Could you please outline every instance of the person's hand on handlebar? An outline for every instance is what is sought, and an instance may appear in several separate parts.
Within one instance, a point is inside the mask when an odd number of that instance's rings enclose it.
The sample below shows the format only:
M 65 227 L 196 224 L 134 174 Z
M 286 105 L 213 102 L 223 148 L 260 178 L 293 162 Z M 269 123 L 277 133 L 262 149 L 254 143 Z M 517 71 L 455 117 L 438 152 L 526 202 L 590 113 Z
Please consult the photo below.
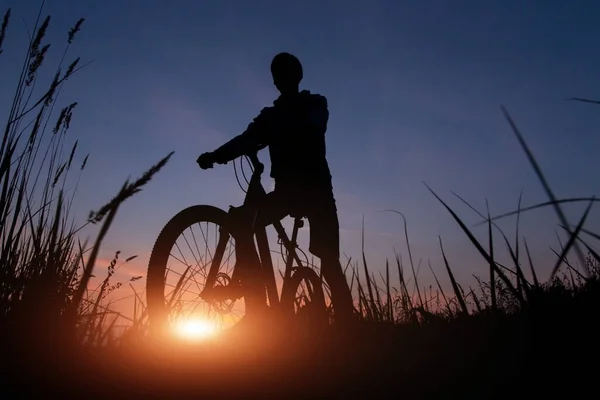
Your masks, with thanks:
M 205 170 L 208 169 L 213 168 L 213 167 L 215 163 L 220 164 L 226 164 L 226 162 L 222 160 L 217 159 L 215 156 L 214 152 L 207 152 L 202 154 L 201 154 L 196 161 L 200 167 L 200 168 Z
M 214 158 L 212 153 L 211 152 L 208 152 L 201 154 L 196 161 L 200 167 L 200 168 L 204 170 L 208 169 L 213 168 L 214 162 Z

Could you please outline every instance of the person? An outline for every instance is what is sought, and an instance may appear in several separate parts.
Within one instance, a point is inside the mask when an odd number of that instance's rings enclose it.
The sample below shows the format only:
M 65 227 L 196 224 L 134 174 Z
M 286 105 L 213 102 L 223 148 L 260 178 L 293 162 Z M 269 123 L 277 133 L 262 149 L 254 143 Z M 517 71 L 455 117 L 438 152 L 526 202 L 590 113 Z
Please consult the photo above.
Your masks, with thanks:
M 268 146 L 271 163 L 271 176 L 275 182 L 274 190 L 269 193 L 254 222 L 265 226 L 288 215 L 298 215 L 307 217 L 310 230 L 309 252 L 320 258 L 322 273 L 331 290 L 335 321 L 342 323 L 353 320 L 354 310 L 351 293 L 339 260 L 339 225 L 336 203 L 333 193 L 332 178 L 326 157 L 325 135 L 329 116 L 327 100 L 324 96 L 305 90 L 299 91 L 299 85 L 303 77 L 303 68 L 297 57 L 285 52 L 276 55 L 271 62 L 272 80 L 280 95 L 271 106 L 264 108 L 243 133 L 213 151 L 202 154 L 196 161 L 202 169 L 212 168 L 214 163 L 223 164 L 247 153 Z M 242 253 L 254 252 L 253 259 L 259 262 L 253 240 L 249 237 L 241 244 L 244 248 Z M 263 302 L 265 296 L 261 294 L 259 302 Z M 248 299 L 246 295 L 248 314 Z

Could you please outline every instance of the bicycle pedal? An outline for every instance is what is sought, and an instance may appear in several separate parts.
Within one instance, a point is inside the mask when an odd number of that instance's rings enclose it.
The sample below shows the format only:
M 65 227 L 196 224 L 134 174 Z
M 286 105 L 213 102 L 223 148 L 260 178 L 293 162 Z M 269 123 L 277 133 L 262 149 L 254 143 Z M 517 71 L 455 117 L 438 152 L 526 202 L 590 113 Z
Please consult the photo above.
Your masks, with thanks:
M 211 289 L 211 296 L 214 301 L 220 301 L 235 300 L 239 299 L 243 297 L 243 293 L 241 285 L 232 284 L 234 285 L 230 284 L 226 286 L 217 286 Z

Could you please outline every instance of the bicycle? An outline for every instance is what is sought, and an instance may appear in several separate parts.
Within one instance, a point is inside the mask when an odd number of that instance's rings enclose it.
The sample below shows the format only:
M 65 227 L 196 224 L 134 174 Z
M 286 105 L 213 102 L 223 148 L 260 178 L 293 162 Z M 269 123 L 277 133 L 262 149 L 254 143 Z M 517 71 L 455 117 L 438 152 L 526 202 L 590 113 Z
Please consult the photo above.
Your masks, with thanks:
M 164 333 L 169 331 L 172 323 L 190 308 L 188 303 L 196 301 L 203 302 L 194 304 L 191 311 L 197 313 L 198 305 L 203 305 L 204 318 L 214 319 L 220 315 L 222 328 L 233 325 L 239 321 L 234 311 L 237 301 L 245 297 L 243 293 L 244 283 L 239 277 L 237 263 L 230 269 L 225 266 L 236 253 L 235 244 L 238 238 L 232 226 L 232 212 L 241 208 L 230 206 L 229 212 L 210 205 L 194 205 L 179 212 L 166 224 L 156 239 L 148 264 L 146 291 L 148 316 L 151 332 Z M 253 232 L 260 261 L 260 272 L 269 307 L 277 312 L 278 316 L 295 319 L 298 323 L 328 324 L 328 309 L 326 305 L 322 278 L 307 262 L 303 263 L 297 252 L 298 231 L 303 226 L 305 215 L 290 215 L 294 220 L 291 238 L 287 236 L 281 219 L 271 223 L 287 253 L 280 297 L 278 290 L 266 226 L 256 228 Z M 184 258 L 176 241 L 183 232 L 191 226 L 215 223 L 218 238 L 214 252 L 207 257 L 194 257 L 195 267 Z M 250 163 L 252 171 L 242 208 L 248 212 L 255 212 L 267 194 L 260 180 L 265 166 L 259 161 L 257 151 L 245 156 Z M 174 259 L 183 262 L 186 270 L 173 281 L 168 279 L 167 272 L 173 272 L 168 264 L 174 246 L 182 256 Z M 191 241 L 201 251 L 193 232 L 190 240 L 184 237 L 185 244 L 192 250 Z M 202 232 L 203 243 L 208 250 L 207 230 Z M 241 285 L 241 292 L 227 289 L 232 287 L 232 283 Z M 195 278 L 199 273 L 204 280 L 203 285 Z M 183 300 L 184 294 L 189 296 L 192 300 Z M 227 249 L 230 242 L 234 243 L 233 249 Z M 189 289 L 195 285 L 199 292 Z M 173 288 L 167 295 L 167 288 Z M 297 296 L 298 289 L 303 291 Z M 241 307 L 238 313 L 244 313 Z

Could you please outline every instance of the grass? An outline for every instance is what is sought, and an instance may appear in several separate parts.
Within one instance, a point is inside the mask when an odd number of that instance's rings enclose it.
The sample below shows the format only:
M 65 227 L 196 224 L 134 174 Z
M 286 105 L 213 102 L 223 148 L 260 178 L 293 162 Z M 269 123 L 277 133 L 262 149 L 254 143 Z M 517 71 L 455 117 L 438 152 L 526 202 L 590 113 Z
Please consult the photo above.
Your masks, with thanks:
M 135 182 L 126 182 L 116 196 L 96 212 L 92 212 L 84 225 L 78 227 L 70 216 L 78 184 L 84 172 L 89 155 L 85 155 L 78 166 L 78 141 L 70 138 L 68 133 L 77 103 L 68 103 L 57 113 L 63 86 L 81 70 L 79 57 L 66 64 L 73 43 L 85 19 L 78 20 L 68 32 L 66 43 L 52 81 L 46 85 L 38 80 L 39 71 L 46 65 L 46 58 L 51 50 L 50 44 L 42 44 L 51 20 L 49 16 L 42 20 L 40 14 L 35 23 L 18 79 L 11 106 L 7 116 L 0 151 L 0 319 L 4 336 L 20 337 L 43 330 L 50 341 L 68 337 L 77 343 L 104 339 L 98 332 L 112 315 L 98 310 L 106 309 L 102 303 L 106 286 L 96 293 L 89 291 L 89 282 L 102 241 L 121 203 L 139 191 L 168 161 L 170 154 L 151 168 Z M 85 225 L 101 224 L 94 244 L 81 243 L 77 234 Z M 10 9 L 4 15 L 0 33 L 0 44 L 4 41 L 10 22 Z
M 507 122 L 529 160 L 550 200 L 527 208 L 518 203 L 515 237 L 511 240 L 494 222 L 508 214 L 493 218 L 454 194 L 487 224 L 487 243 L 481 242 L 443 198 L 426 186 L 452 217 L 481 256 L 487 272 L 475 288 L 464 289 L 456 279 L 441 237 L 439 241 L 444 270 L 453 290 L 445 292 L 432 264 L 428 265 L 437 287 L 419 285 L 420 262 L 415 265 L 405 215 L 390 209 L 403 219 L 408 265 L 399 252 L 377 277 L 368 264 L 364 245 L 360 262 L 348 260 L 347 268 L 361 321 L 352 332 L 332 328 L 292 343 L 288 337 L 266 332 L 262 340 L 224 338 L 203 346 L 176 343 L 164 348 L 144 336 L 146 325 L 144 301 L 134 289 L 136 309 L 127 332 L 118 338 L 111 335 L 121 316 L 111 310 L 108 295 L 129 282 L 111 282 L 115 268 L 134 259 L 134 255 L 119 264 L 120 252 L 116 253 L 104 281 L 96 289 L 89 286 L 99 251 L 121 204 L 140 191 L 169 160 L 170 153 L 133 182 L 126 181 L 119 192 L 79 227 L 71 217 L 76 188 L 83 174 L 89 154 L 82 157 L 76 141 L 67 134 L 78 103 L 70 101 L 60 108 L 61 88 L 81 70 L 79 57 L 67 62 L 84 20 L 74 21 L 52 81 L 45 85 L 37 77 L 51 48 L 43 41 L 51 19 L 37 16 L 6 122 L 0 152 L 0 337 L 4 390 L 23 395 L 38 392 L 116 398 L 202 396 L 217 397 L 224 395 L 339 398 L 350 396 L 423 398 L 431 395 L 485 398 L 566 393 L 572 396 L 591 385 L 587 379 L 595 371 L 587 365 L 596 359 L 597 314 L 600 297 L 600 257 L 593 244 L 600 236 L 584 227 L 595 198 L 557 199 L 509 112 L 502 108 Z M 553 207 L 568 238 L 557 252 L 549 282 L 540 282 L 526 240 L 519 235 L 519 214 L 542 207 Z M 571 225 L 560 208 L 567 202 L 588 202 L 588 206 L 578 222 Z M 95 241 L 89 245 L 78 240 L 81 227 L 96 224 L 100 226 Z M 495 249 L 498 239 L 505 245 L 513 265 L 500 265 Z M 10 9 L 0 27 L 0 49 L 10 26 Z

